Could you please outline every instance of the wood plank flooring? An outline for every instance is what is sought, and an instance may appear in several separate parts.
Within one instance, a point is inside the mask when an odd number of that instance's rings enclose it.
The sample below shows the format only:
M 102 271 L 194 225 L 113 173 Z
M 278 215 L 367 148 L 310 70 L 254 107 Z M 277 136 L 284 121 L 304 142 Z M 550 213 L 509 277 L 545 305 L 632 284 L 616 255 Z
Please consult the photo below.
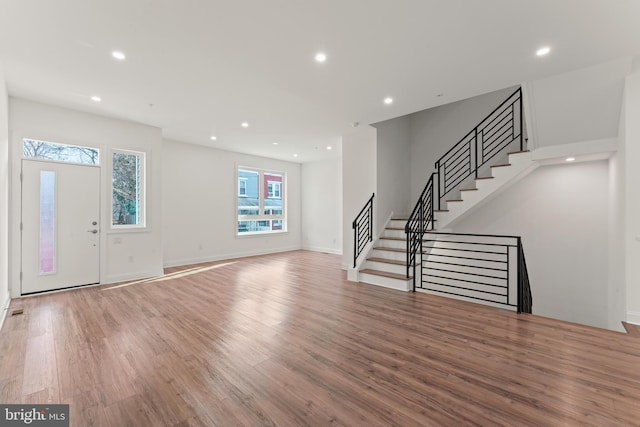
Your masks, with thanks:
M 528 315 L 524 315 L 421 293 L 404 293 L 346 281 L 338 256 L 302 251 L 170 269 L 162 279 L 76 290 L 13 301 L 12 308 L 24 307 L 23 315 L 8 317 L 0 334 L 0 403 L 70 403 L 71 426 L 463 426 L 619 426 L 640 425 L 640 337 Z

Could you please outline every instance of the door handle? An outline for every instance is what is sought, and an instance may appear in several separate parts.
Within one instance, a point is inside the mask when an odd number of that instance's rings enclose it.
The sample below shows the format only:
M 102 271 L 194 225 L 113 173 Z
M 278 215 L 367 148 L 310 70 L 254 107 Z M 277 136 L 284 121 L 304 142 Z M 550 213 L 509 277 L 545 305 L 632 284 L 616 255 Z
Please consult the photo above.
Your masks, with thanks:
M 98 230 L 96 229 L 92 229 L 94 230 L 90 230 L 86 231 L 89 232 L 93 234 L 97 234 L 98 232 Z

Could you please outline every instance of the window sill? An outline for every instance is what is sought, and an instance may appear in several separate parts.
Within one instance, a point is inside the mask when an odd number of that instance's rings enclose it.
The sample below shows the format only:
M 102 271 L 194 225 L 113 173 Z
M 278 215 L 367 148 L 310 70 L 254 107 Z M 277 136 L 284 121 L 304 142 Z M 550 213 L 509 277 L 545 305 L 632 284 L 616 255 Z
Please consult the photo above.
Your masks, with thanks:
M 236 237 L 253 237 L 265 235 L 287 234 L 289 232 L 284 230 L 279 230 L 277 231 L 264 231 L 252 232 L 236 233 Z

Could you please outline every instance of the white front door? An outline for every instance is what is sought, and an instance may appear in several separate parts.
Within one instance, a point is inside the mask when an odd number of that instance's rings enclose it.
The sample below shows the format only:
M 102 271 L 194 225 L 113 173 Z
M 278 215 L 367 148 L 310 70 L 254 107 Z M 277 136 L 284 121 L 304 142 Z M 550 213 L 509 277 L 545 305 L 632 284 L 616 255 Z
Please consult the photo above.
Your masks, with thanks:
M 22 295 L 26 294 L 91 284 L 99 283 L 100 233 L 99 229 L 100 195 L 100 168 L 95 166 L 31 160 L 22 160 L 22 167 Z

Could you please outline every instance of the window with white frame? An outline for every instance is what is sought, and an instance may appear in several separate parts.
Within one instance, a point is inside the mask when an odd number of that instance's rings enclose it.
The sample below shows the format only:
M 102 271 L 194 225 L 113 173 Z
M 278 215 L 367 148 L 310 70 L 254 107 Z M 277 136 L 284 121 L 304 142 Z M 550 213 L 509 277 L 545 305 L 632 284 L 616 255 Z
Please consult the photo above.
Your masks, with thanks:
M 239 167 L 237 171 L 238 193 L 237 202 L 237 226 L 236 231 L 238 235 L 248 234 L 282 232 L 286 231 L 285 198 L 285 174 L 281 173 L 250 168 Z
M 124 228 L 145 227 L 146 223 L 145 212 L 145 153 L 121 150 L 114 150 L 112 158 L 112 226 L 115 228 Z

